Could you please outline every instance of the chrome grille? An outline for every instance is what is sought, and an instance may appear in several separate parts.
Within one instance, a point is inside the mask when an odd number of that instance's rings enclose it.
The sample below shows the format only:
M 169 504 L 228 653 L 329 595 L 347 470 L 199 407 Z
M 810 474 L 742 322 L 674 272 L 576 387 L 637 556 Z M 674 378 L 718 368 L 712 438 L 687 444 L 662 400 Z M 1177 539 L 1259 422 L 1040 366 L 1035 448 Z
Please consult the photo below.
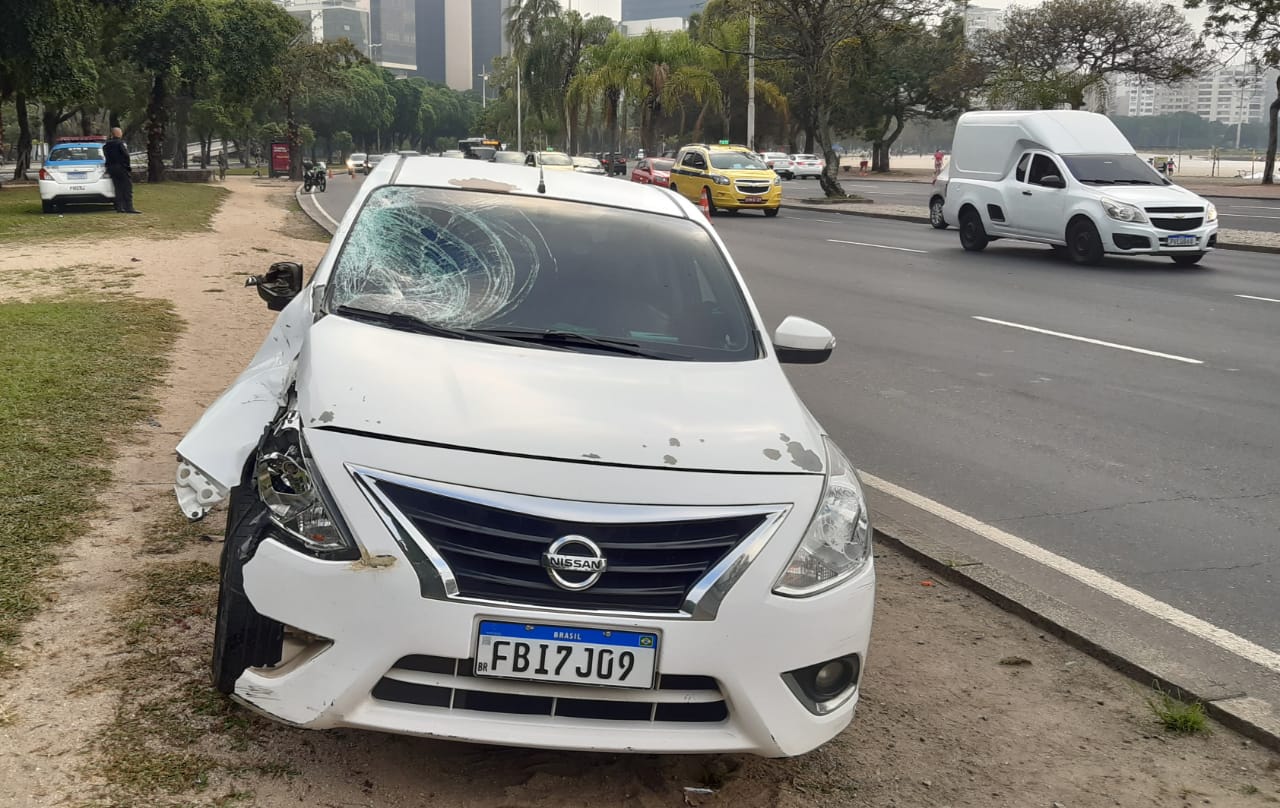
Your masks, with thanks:
M 735 183 L 736 190 L 740 193 L 750 195 L 763 195 L 767 193 L 771 187 L 771 182 L 767 181 L 752 181 L 740 180 Z

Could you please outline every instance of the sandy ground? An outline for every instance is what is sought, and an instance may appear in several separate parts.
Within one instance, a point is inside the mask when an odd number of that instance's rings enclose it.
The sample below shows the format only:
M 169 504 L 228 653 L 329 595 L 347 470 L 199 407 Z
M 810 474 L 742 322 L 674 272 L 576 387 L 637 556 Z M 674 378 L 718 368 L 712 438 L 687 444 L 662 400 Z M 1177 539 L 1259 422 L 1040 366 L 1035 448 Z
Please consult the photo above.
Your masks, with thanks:
M 268 806 L 628 806 L 909 806 L 1082 808 L 1086 806 L 1262 806 L 1280 803 L 1280 758 L 1217 726 L 1205 737 L 1166 735 L 1146 708 L 1144 689 L 966 591 L 937 582 L 904 557 L 880 550 L 877 623 L 861 706 L 853 725 L 830 745 L 798 759 L 774 761 L 735 756 L 632 756 L 529 751 L 348 731 L 308 732 L 251 720 L 252 742 L 200 792 L 178 796 L 184 804 L 210 804 L 235 792 L 241 804 Z M 21 667 L 0 680 L 0 807 L 75 805 L 100 792 L 107 773 L 95 769 L 94 738 L 113 717 L 122 695 L 103 680 L 124 650 L 110 605 L 139 566 L 164 562 L 139 553 L 143 534 L 174 505 L 166 493 L 173 470 L 172 447 L 201 411 L 239 371 L 268 328 L 272 316 L 241 280 L 274 260 L 293 258 L 313 267 L 324 245 L 283 237 L 280 187 L 237 178 L 228 183 L 234 193 L 216 219 L 216 231 L 172 241 L 40 247 L 0 253 L 0 289 L 20 298 L 69 284 L 86 288 L 131 274 L 135 293 L 172 299 L 186 323 L 155 421 L 142 425 L 115 465 L 115 483 L 82 538 L 69 547 L 53 581 L 50 605 L 29 627 L 17 655 Z M 158 636 L 175 671 L 203 668 L 212 632 L 209 610 Z M 217 542 L 193 542 L 182 557 L 217 563 Z M 285 764 L 287 777 L 243 773 L 265 758 Z M 122 804 L 171 804 L 157 797 Z

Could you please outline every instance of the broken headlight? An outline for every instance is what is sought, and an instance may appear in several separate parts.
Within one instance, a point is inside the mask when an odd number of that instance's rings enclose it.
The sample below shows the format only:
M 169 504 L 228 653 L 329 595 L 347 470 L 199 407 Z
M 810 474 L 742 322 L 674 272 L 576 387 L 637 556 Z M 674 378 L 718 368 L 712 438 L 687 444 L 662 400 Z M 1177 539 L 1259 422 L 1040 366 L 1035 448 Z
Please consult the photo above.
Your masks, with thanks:
M 255 464 L 254 474 L 259 498 L 270 512 L 272 521 L 300 549 L 325 557 L 357 557 L 356 547 L 338 520 L 316 469 L 308 454 L 299 429 L 296 413 L 290 412 L 279 423 L 260 448 Z
M 800 544 L 774 587 L 775 594 L 793 597 L 807 597 L 827 590 L 854 576 L 865 567 L 871 556 L 871 528 L 864 494 L 854 468 L 843 454 L 831 441 L 826 440 L 828 475 L 822 500 Z

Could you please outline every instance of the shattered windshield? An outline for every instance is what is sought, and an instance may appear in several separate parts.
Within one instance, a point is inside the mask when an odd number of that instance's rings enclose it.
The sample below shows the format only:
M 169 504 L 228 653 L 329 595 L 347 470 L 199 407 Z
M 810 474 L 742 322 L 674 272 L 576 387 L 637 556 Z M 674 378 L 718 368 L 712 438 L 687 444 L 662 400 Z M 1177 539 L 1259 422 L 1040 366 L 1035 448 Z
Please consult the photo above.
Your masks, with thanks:
M 483 191 L 389 186 L 373 191 L 357 217 L 329 280 L 327 308 L 405 315 L 425 323 L 458 331 L 522 337 L 557 348 L 606 353 L 606 342 L 638 348 L 630 354 L 701 361 L 742 361 L 759 358 L 758 342 L 745 298 L 721 251 L 707 232 L 687 219 L 546 198 Z

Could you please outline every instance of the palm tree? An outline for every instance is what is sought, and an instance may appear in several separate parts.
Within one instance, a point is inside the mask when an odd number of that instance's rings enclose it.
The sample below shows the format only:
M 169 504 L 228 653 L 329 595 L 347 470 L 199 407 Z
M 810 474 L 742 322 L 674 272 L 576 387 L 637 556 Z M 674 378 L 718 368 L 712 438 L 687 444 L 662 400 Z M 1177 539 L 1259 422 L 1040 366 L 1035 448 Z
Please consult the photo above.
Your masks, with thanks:
M 581 67 L 571 81 L 567 95 L 572 102 L 580 106 L 589 121 L 593 104 L 596 99 L 602 100 L 603 124 L 610 149 L 622 151 L 619 127 L 619 108 L 630 77 L 629 69 L 618 53 L 626 39 L 615 31 L 608 36 L 604 42 L 588 49 Z

